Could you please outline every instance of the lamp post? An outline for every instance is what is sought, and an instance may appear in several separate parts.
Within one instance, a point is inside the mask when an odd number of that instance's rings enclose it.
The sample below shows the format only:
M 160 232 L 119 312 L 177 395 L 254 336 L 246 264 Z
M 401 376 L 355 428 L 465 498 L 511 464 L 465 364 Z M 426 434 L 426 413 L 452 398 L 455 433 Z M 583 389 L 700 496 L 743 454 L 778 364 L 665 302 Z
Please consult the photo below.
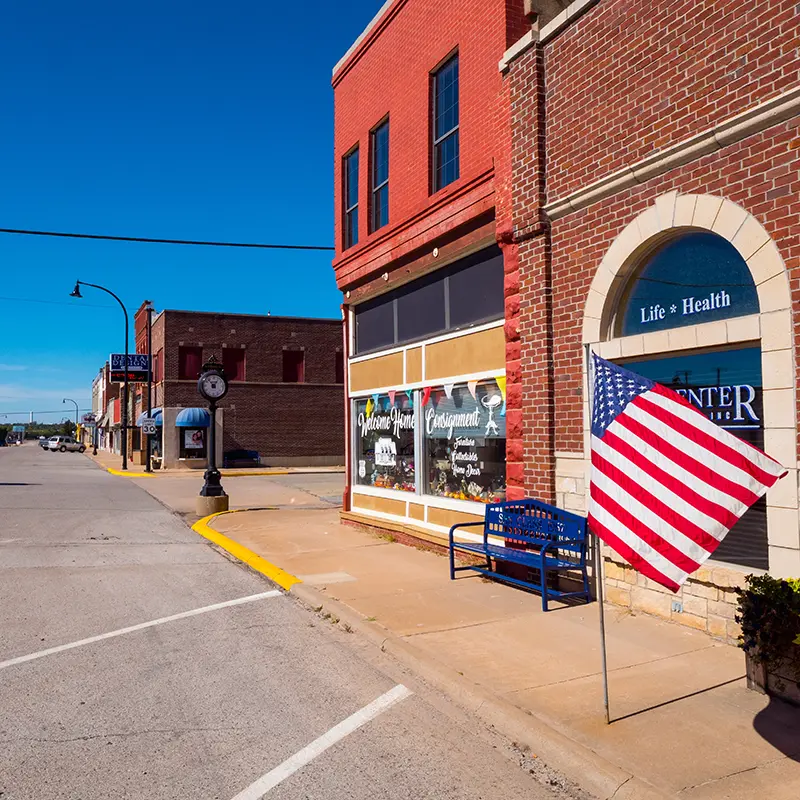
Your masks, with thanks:
M 75 407 L 75 420 L 76 430 L 79 423 L 79 410 L 78 403 L 72 399 L 66 398 L 61 400 L 63 405 L 69 402 L 73 403 Z
M 113 297 L 119 304 L 123 311 L 125 320 L 124 379 L 122 413 L 122 441 L 121 445 L 122 457 L 121 470 L 127 470 L 127 459 L 128 449 L 127 445 L 128 423 L 128 379 L 129 321 L 127 309 L 119 297 L 112 291 L 102 286 L 77 280 L 74 288 L 70 295 L 71 297 L 82 298 L 79 286 L 88 286 L 103 291 Z
M 152 320 L 153 306 L 151 301 L 147 301 L 147 341 L 148 363 L 147 392 L 147 417 L 152 418 L 152 390 L 153 368 L 152 341 Z M 145 472 L 150 473 L 152 470 L 151 460 L 152 442 L 152 435 L 147 433 L 145 438 L 146 454 Z

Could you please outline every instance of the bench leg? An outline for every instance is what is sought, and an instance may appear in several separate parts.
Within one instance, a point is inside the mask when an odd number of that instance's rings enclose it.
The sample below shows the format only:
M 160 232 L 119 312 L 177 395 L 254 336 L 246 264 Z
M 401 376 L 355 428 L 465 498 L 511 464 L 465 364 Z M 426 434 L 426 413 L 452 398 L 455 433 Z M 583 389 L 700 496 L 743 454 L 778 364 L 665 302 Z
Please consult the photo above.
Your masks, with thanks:
M 545 558 L 542 556 L 540 567 L 541 592 L 542 602 L 542 607 L 544 612 L 548 611 L 547 581 L 547 573 L 545 569 Z
M 454 553 L 454 549 L 451 544 L 449 551 L 449 555 L 450 575 L 450 579 L 453 580 L 455 579 L 455 572 Z

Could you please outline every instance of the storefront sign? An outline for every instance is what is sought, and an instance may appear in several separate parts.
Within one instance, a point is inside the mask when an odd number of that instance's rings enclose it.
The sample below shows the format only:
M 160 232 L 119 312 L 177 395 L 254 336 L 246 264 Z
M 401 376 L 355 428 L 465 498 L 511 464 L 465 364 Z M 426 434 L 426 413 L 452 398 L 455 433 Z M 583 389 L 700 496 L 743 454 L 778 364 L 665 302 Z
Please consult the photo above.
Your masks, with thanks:
M 683 388 L 676 387 L 675 391 L 721 426 L 728 429 L 743 428 L 761 428 L 761 404 L 760 389 L 748 384 Z
M 668 329 L 757 313 L 759 309 L 756 288 L 748 267 L 738 252 L 727 240 L 708 232 L 691 232 L 667 243 L 654 254 L 632 281 L 630 291 L 621 312 L 621 335 L 630 335 Z
M 149 363 L 149 354 L 129 353 L 127 358 L 128 372 L 128 382 L 146 382 L 148 377 Z M 109 378 L 111 382 L 120 383 L 124 382 L 125 374 L 125 354 L 116 354 L 112 353 L 109 357 Z
M 373 432 L 391 432 L 395 437 L 399 437 L 401 431 L 408 430 L 414 431 L 415 419 L 414 411 L 409 411 L 393 406 L 388 413 L 378 413 L 374 412 L 368 416 L 364 410 L 358 415 L 358 424 L 362 437 Z

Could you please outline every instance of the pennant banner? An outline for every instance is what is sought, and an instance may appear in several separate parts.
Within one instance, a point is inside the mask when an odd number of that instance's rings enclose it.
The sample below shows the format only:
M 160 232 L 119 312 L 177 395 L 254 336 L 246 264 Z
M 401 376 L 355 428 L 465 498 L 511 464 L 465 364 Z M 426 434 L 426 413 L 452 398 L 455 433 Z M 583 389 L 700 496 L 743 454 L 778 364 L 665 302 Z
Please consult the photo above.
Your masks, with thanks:
M 406 393 L 407 396 L 409 401 L 409 407 L 413 409 L 413 391 L 411 390 L 407 390 Z
M 373 400 L 370 397 L 367 401 L 365 411 L 367 418 L 370 418 L 372 414 L 374 406 Z
M 443 388 L 444 388 L 445 394 L 449 400 L 452 396 L 453 391 L 455 384 L 451 383 L 449 384 L 445 384 Z
M 422 403 L 423 407 L 426 406 L 430 398 L 432 389 L 429 387 L 425 387 L 423 390 L 422 399 Z
M 396 394 L 395 390 L 390 390 L 387 392 L 390 405 L 390 407 L 394 406 L 395 402 L 395 398 Z
M 504 402 L 505 402 L 506 398 L 506 376 L 496 376 L 495 380 L 500 391 Z
M 468 382 L 467 386 L 469 391 L 473 398 L 473 399 L 477 400 L 477 396 L 476 391 L 478 382 L 474 380 Z

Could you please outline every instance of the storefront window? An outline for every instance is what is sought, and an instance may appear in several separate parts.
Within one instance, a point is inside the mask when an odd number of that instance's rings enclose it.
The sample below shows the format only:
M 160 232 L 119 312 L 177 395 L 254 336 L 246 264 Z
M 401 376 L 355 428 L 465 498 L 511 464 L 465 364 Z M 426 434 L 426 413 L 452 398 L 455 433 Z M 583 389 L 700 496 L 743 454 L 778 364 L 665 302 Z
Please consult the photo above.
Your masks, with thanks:
M 206 458 L 206 429 L 202 428 L 178 428 L 180 439 L 180 458 Z
M 506 430 L 503 394 L 495 379 L 443 387 L 432 390 L 422 412 L 426 460 L 425 493 L 436 496 L 487 503 L 502 501 L 505 497 Z
M 764 447 L 762 378 L 760 347 L 746 347 L 702 354 L 678 355 L 625 363 L 626 368 L 675 390 L 706 415 L 713 422 L 760 449 Z M 716 560 L 753 568 L 768 569 L 768 556 L 766 499 L 761 497 L 732 528 L 713 555 Z
M 415 493 L 416 485 L 414 440 L 415 434 L 415 413 L 413 399 L 404 392 L 397 391 L 390 394 L 380 394 L 355 402 L 355 433 L 356 437 L 355 484 L 360 485 Z

